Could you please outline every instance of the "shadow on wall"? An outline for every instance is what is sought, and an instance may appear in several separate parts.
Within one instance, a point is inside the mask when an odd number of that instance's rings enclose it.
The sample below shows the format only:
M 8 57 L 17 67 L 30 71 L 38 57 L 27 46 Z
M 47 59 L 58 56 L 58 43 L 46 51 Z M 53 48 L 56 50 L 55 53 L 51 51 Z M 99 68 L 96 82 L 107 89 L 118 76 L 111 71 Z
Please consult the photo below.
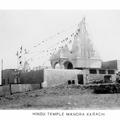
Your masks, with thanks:
M 44 80 L 44 70 L 42 69 L 43 70 L 39 70 L 27 72 L 21 73 L 20 78 L 20 83 L 23 84 L 39 84 L 43 82 Z
M 10 95 L 11 94 L 23 92 L 34 90 L 41 89 L 41 88 L 40 84 L 11 84 L 11 86 L 9 85 L 0 86 L 0 96 Z
M 43 82 L 44 80 L 44 70 L 43 69 L 34 71 L 24 72 L 14 70 L 10 69 L 11 70 L 4 70 L 3 73 L 2 85 L 15 84 L 39 84 Z

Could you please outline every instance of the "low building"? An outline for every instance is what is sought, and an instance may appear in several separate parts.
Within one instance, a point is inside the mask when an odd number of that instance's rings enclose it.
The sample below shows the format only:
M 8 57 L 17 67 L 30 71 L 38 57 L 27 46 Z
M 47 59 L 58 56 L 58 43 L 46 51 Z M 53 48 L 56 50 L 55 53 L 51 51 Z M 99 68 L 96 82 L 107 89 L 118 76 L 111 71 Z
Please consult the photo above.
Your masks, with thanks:
M 85 69 L 81 68 L 83 69 L 74 69 L 70 70 L 66 69 L 45 69 L 44 72 L 44 78 L 43 87 L 51 87 L 66 83 L 69 84 L 84 85 L 94 83 L 99 83 L 101 81 L 106 83 L 113 82 L 116 80 L 116 70 L 112 69 L 108 69 L 94 68 L 83 68 Z
M 105 69 L 116 69 L 119 73 L 120 69 L 120 60 L 112 60 L 110 61 L 102 62 L 102 68 Z

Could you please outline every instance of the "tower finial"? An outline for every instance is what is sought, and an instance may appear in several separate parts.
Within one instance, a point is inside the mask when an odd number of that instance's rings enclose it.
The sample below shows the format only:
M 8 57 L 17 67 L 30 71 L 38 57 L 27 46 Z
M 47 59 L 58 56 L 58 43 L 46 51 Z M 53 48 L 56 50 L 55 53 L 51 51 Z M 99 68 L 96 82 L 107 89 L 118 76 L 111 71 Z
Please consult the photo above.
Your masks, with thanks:
M 87 18 L 83 17 L 81 21 L 78 25 L 79 33 L 81 31 L 83 33 L 87 33 L 85 20 Z

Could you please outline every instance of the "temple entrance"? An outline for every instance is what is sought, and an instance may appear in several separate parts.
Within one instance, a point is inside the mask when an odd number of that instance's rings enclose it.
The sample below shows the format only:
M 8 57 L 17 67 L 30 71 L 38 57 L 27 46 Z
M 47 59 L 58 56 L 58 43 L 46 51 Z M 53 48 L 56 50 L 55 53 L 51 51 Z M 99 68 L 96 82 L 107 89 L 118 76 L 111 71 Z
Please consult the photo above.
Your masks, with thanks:
M 67 61 L 64 63 L 64 68 L 67 69 L 73 69 L 73 64 L 71 62 Z
M 78 74 L 77 76 L 78 80 L 78 84 L 84 84 L 83 77 L 83 75 L 82 74 Z

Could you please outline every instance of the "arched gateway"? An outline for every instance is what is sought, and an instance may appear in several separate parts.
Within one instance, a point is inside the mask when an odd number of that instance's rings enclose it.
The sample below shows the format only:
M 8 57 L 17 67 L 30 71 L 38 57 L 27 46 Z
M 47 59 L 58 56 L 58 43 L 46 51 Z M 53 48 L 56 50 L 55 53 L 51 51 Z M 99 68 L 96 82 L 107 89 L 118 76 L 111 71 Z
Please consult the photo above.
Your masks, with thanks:
M 64 63 L 64 68 L 67 69 L 73 69 L 73 64 L 71 62 L 67 61 L 65 62 Z

